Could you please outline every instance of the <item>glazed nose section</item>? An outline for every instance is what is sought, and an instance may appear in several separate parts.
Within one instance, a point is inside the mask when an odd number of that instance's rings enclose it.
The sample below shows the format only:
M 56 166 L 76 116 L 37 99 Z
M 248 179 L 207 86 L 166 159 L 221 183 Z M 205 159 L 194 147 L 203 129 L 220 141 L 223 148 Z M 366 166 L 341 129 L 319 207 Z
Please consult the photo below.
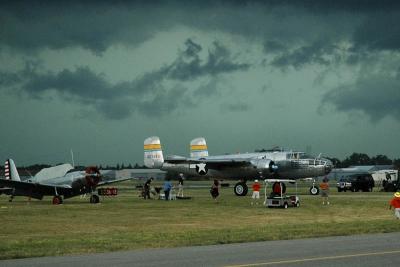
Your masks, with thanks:
M 332 170 L 333 169 L 333 165 L 332 161 L 328 160 L 329 159 L 324 159 L 325 163 L 324 166 L 325 164 L 325 174 L 329 174 Z

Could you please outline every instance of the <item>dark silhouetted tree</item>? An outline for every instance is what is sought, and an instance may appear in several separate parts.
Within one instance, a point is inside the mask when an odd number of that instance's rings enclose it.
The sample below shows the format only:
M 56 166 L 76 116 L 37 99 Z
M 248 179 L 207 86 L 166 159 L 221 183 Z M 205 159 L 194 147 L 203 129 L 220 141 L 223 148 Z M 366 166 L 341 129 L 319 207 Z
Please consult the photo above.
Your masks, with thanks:
M 327 159 L 331 160 L 333 164 L 334 167 L 337 168 L 342 168 L 342 162 L 337 158 L 331 158 L 327 157 Z
M 348 167 L 352 165 L 373 165 L 373 163 L 368 155 L 363 153 L 354 153 L 348 157 L 342 162 L 343 167 Z
M 396 169 L 400 170 L 400 158 L 398 159 L 394 159 L 393 161 L 393 165 L 394 165 Z
M 376 156 L 371 158 L 371 160 L 374 164 L 375 165 L 390 165 L 392 164 L 392 160 L 390 159 L 385 155 L 376 155 Z

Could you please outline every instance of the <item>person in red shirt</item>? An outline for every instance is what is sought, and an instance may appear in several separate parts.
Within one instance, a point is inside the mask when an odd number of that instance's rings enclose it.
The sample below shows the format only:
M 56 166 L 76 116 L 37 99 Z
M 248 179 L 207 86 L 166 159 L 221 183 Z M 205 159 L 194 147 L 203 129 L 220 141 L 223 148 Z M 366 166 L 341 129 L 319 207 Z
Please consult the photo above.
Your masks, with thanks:
M 329 199 L 329 182 L 327 178 L 325 177 L 322 182 L 319 186 L 321 190 L 320 192 L 322 199 L 323 197 L 323 203 L 321 204 L 325 205 L 325 201 L 326 202 L 328 206 L 330 204 Z
M 393 195 L 395 196 L 391 199 L 389 209 L 391 209 L 393 207 L 395 211 L 395 213 L 394 213 L 398 220 L 399 218 L 400 220 L 400 192 L 397 192 Z
M 258 205 L 258 201 L 260 198 L 260 190 L 261 186 L 258 181 L 257 179 L 256 179 L 253 184 L 252 187 L 253 190 L 252 199 L 251 205 L 255 204 L 252 202 L 255 201 L 256 205 Z

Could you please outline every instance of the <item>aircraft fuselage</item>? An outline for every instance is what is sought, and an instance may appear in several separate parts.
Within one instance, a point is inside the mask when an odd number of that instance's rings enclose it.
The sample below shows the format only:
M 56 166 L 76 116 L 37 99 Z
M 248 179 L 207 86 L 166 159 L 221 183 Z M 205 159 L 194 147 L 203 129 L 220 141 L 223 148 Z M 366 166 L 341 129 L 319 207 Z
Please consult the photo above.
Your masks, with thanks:
M 199 158 L 199 163 L 194 164 L 185 162 L 181 163 L 168 162 L 166 159 L 161 168 L 162 170 L 180 173 L 184 173 L 188 177 L 200 177 L 234 179 L 251 179 L 263 177 L 264 178 L 274 178 L 278 177 L 286 179 L 298 179 L 310 177 L 322 176 L 330 172 L 333 163 L 326 159 L 310 158 L 305 158 L 298 153 L 286 152 L 273 152 L 271 153 L 253 153 L 237 154 L 218 156 L 213 156 L 205 157 L 203 164 Z M 214 161 L 222 160 L 243 161 L 247 160 L 250 163 L 240 166 L 226 164 L 216 168 L 207 168 L 207 161 Z M 273 164 L 276 169 L 272 170 L 270 164 Z M 203 171 L 199 172 L 200 168 Z

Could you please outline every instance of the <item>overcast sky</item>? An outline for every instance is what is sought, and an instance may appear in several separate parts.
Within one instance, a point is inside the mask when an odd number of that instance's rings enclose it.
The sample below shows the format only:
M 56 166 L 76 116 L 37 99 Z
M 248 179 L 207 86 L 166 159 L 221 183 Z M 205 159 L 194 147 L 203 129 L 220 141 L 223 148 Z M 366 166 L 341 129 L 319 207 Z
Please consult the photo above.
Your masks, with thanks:
M 143 141 L 147 136 L 160 136 L 165 154 L 188 155 L 190 139 L 202 136 L 206 138 L 210 154 L 248 152 L 277 145 L 303 151 L 310 147 L 313 153 L 343 159 L 354 151 L 371 155 L 384 154 L 392 158 L 400 158 L 400 1 L 307 1 L 139 1 L 135 2 L 113 1 L 66 1 L 62 5 L 56 1 L 1 1 L 0 9 L 0 155 L 4 160 L 10 156 L 20 165 L 39 163 L 53 164 L 70 161 L 70 148 L 74 151 L 75 161 L 83 165 L 92 164 L 143 163 Z

